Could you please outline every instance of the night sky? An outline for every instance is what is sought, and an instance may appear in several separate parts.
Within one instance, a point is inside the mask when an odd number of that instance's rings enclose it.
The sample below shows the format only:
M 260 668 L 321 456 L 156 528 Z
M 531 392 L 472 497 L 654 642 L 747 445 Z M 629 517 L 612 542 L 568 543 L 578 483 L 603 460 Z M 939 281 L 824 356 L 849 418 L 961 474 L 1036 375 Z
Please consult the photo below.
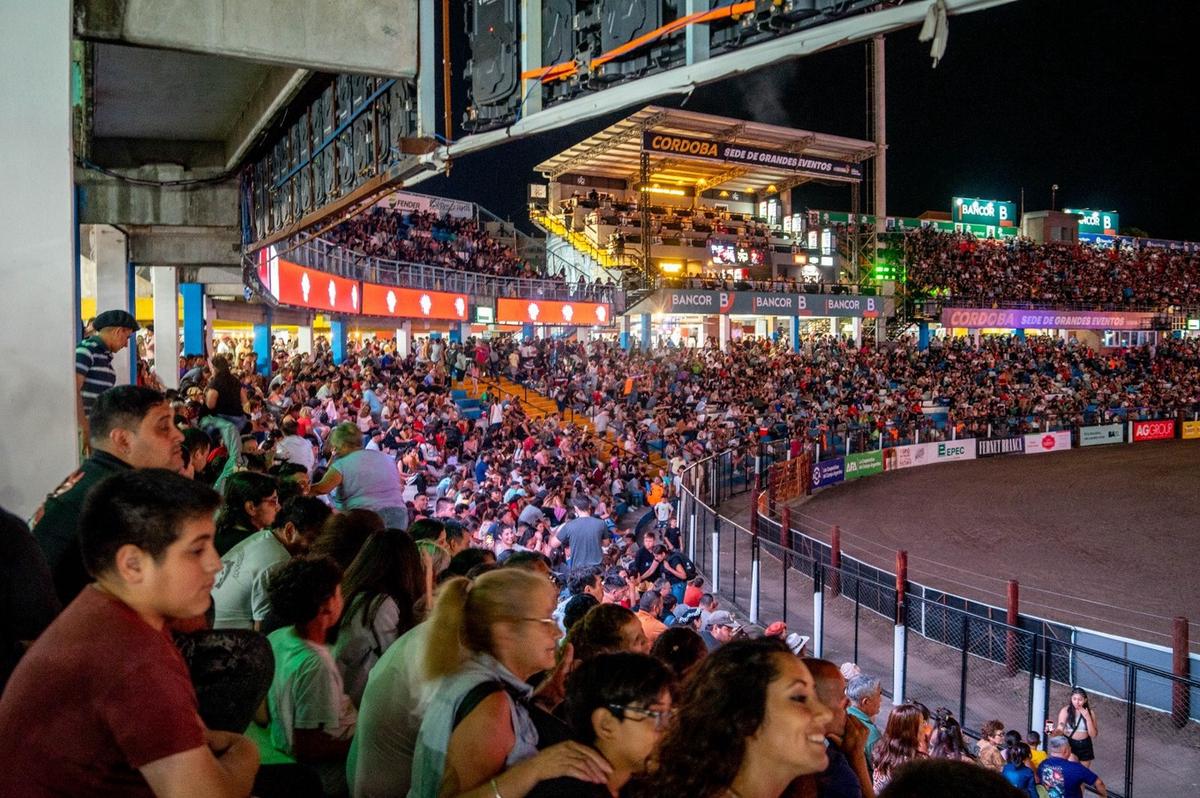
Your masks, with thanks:
M 887 39 L 888 165 L 888 213 L 915 217 L 926 210 L 948 211 L 952 195 L 1018 201 L 1023 186 L 1027 211 L 1050 207 L 1050 184 L 1059 184 L 1057 206 L 1119 211 L 1122 227 L 1137 227 L 1158 238 L 1200 240 L 1197 187 L 1200 176 L 1195 23 L 1200 22 L 1200 4 L 1189 2 L 1119 2 L 1115 0 L 1022 0 L 1005 6 L 950 19 L 949 47 L 937 68 L 932 67 L 928 45 L 917 42 L 918 27 L 894 33 Z M 856 44 L 697 89 L 683 106 L 689 110 L 866 139 L 865 46 Z M 414 186 L 414 190 L 476 201 L 500 216 L 527 223 L 525 197 L 535 164 L 635 111 L 639 106 L 455 161 L 450 178 L 438 177 Z M 849 189 L 809 185 L 794 190 L 794 208 L 850 209 Z M 455 80 L 456 125 L 465 101 L 462 82 Z M 682 97 L 647 98 L 644 104 L 679 105 Z M 462 64 L 465 36 L 455 36 L 455 64 Z M 453 30 L 461 31 L 461 3 L 455 3 Z

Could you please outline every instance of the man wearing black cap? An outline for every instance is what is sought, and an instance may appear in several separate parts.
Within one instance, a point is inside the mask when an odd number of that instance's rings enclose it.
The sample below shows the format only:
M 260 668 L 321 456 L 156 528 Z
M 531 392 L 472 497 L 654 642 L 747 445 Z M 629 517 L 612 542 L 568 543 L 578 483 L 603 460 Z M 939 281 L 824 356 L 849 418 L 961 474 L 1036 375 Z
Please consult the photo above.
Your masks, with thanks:
M 76 347 L 77 416 L 82 430 L 85 444 L 90 438 L 88 419 L 97 396 L 116 384 L 116 373 L 112 365 L 113 355 L 123 350 L 139 325 L 131 314 L 122 310 L 109 310 L 99 314 L 93 321 L 94 334 L 83 339 Z

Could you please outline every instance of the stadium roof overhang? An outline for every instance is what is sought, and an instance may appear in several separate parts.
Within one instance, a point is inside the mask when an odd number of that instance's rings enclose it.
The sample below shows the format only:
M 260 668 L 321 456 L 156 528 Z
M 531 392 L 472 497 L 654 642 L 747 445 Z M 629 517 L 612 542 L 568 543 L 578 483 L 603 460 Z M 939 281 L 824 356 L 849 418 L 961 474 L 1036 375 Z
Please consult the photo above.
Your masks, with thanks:
M 861 181 L 861 170 L 835 166 L 827 173 L 811 166 L 826 163 L 856 165 L 875 156 L 876 144 L 868 141 L 675 109 L 648 106 L 535 166 L 535 170 L 552 181 L 566 174 L 594 176 L 625 180 L 632 186 L 640 182 L 641 156 L 648 143 L 660 145 L 648 149 L 650 183 L 665 186 L 687 186 L 702 190 L 719 188 L 757 192 L 781 192 L 809 181 L 848 183 Z M 734 150 L 772 154 L 771 163 L 752 163 L 749 159 L 726 155 Z M 687 149 L 677 144 L 694 142 L 700 143 Z M 796 166 L 785 155 L 799 156 Z

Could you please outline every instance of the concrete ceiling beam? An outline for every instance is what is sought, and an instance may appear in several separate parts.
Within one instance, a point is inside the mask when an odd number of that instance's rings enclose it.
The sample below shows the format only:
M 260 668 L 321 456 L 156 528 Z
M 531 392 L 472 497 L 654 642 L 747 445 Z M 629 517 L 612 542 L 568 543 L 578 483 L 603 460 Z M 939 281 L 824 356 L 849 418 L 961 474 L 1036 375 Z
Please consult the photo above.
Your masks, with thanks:
M 84 0 L 76 5 L 75 31 L 81 38 L 124 42 L 137 45 L 226 56 L 261 63 L 335 73 L 356 73 L 411 78 L 417 75 L 418 53 L 417 37 L 419 6 L 417 0 L 343 0 L 335 4 L 324 0 L 178 0 Z

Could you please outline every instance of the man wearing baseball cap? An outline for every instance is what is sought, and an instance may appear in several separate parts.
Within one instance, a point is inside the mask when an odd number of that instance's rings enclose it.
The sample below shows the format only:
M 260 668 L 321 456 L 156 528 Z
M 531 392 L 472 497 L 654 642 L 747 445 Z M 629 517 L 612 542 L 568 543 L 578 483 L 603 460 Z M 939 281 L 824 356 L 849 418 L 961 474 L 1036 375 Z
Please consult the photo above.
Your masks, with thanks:
M 123 350 L 139 325 L 131 314 L 123 310 L 107 310 L 95 317 L 92 326 L 95 332 L 77 344 L 75 359 L 77 390 L 77 414 L 85 445 L 90 436 L 88 418 L 98 396 L 116 384 L 116 373 L 112 364 L 113 355 Z

